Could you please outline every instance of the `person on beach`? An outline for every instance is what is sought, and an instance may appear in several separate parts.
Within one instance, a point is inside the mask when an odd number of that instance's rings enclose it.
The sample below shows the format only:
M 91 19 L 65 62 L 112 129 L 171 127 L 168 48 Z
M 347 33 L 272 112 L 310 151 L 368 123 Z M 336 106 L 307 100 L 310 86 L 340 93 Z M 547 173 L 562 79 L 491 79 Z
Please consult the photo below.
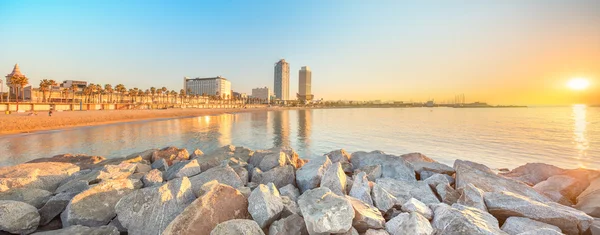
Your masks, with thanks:
M 53 110 L 51 109 L 49 109 L 49 116 L 52 116 Z

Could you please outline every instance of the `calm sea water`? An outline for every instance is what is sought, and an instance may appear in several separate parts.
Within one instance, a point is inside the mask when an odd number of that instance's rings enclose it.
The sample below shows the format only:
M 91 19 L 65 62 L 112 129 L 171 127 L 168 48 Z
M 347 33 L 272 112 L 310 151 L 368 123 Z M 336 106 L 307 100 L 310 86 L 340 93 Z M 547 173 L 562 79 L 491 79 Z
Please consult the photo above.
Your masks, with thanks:
M 265 149 L 277 146 L 291 146 L 304 158 L 311 158 L 342 147 L 349 152 L 379 150 L 393 154 L 420 152 L 441 162 L 451 165 L 455 159 L 465 159 L 479 162 L 495 168 L 507 167 L 512 168 L 530 162 L 542 162 L 568 168 L 583 167 L 600 169 L 600 109 L 583 106 L 567 107 L 512 108 L 494 109 L 410 108 L 366 109 L 331 109 L 270 111 L 175 119 L 126 123 L 0 137 L 0 166 L 18 164 L 32 159 L 66 153 L 80 153 L 111 157 L 118 157 L 152 148 L 171 146 L 185 147 L 192 152 L 196 147 L 206 152 L 228 144 L 256 149 Z

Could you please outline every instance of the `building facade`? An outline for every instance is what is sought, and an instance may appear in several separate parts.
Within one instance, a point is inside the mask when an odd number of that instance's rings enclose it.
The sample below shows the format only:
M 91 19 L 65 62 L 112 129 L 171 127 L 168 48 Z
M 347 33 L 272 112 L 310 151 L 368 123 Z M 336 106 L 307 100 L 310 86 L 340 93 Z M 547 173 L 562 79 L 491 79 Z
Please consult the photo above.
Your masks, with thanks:
M 87 87 L 87 83 L 88 82 L 84 81 L 68 80 L 64 80 L 60 85 L 60 87 L 65 88 L 72 88 L 70 87 L 75 86 L 80 90 L 82 90 Z
M 309 67 L 307 66 L 303 66 L 299 71 L 299 92 L 297 96 L 300 101 L 309 101 L 313 99 L 312 91 L 311 86 L 312 73 Z
M 220 76 L 215 77 L 207 78 L 195 78 L 191 79 L 186 77 L 184 79 L 184 90 L 188 92 L 188 95 L 200 95 L 219 96 L 224 99 L 229 99 L 232 97 L 231 90 L 231 83 L 227 79 Z
M 252 89 L 252 95 L 251 93 L 252 98 L 257 98 L 263 100 L 264 100 L 265 103 L 270 103 L 271 99 L 271 97 L 273 94 L 271 90 L 267 87 L 263 87 L 265 88 L 256 88 Z
M 13 98 L 15 98 L 18 94 L 19 89 L 20 91 L 20 87 L 16 87 L 14 86 L 10 83 L 10 79 L 13 77 L 25 77 L 25 75 L 21 73 L 18 63 L 17 65 L 16 63 L 11 73 L 6 75 L 5 77 L 6 79 L 6 84 L 8 88 L 9 92 L 9 95 Z
M 275 65 L 274 72 L 274 91 L 276 99 L 283 100 L 289 100 L 289 64 L 284 59 L 280 59 Z

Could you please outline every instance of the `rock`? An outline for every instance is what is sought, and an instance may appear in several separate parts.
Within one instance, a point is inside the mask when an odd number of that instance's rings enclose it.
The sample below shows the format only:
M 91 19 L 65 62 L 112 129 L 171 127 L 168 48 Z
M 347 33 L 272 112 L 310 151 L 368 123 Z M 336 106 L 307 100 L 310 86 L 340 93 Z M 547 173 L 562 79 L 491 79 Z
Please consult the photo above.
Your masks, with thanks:
M 382 168 L 382 177 L 391 178 L 399 180 L 412 181 L 416 181 L 415 172 L 411 165 L 401 157 L 397 156 L 391 155 L 386 154 L 380 151 L 364 152 L 360 151 L 352 154 L 351 157 L 351 163 L 355 169 L 359 169 L 366 166 L 380 165 Z
M 161 171 L 167 171 L 169 167 L 168 162 L 164 159 L 159 159 L 155 161 L 154 161 L 151 166 L 152 169 L 157 169 Z
M 411 198 L 414 198 L 426 204 L 436 204 L 440 202 L 439 200 L 428 184 L 422 181 L 417 182 L 411 181 L 404 181 L 396 180 L 389 178 L 381 178 L 376 180 L 376 183 L 400 201 L 400 205 L 404 204 L 407 201 Z
M 545 228 L 539 228 L 541 229 L 532 230 L 521 233 L 518 234 L 520 235 L 562 235 L 564 234 L 551 229 Z
M 388 221 L 392 219 L 402 213 L 404 213 L 399 209 L 395 208 L 391 208 L 391 209 L 385 212 L 384 215 L 385 220 Z
M 165 159 L 167 162 L 169 167 L 170 166 L 176 162 L 187 160 L 189 160 L 189 154 L 187 150 L 185 149 L 181 149 L 174 147 L 167 147 L 160 150 L 156 151 L 153 152 L 152 157 L 152 162 L 154 162 L 160 159 Z
M 385 220 L 383 216 L 380 211 L 376 208 L 372 206 L 367 204 L 360 200 L 346 195 L 346 199 L 352 204 L 354 211 L 354 217 L 352 225 L 358 232 L 365 232 L 369 229 L 383 229 L 385 226 Z
M 352 188 L 352 186 L 354 182 L 352 179 L 353 178 L 347 177 L 346 182 L 347 182 L 346 187 L 347 194 L 349 194 Z
M 204 153 L 199 149 L 195 149 L 190 155 L 189 159 L 195 159 L 200 157 L 204 155 Z
M 405 212 L 415 212 L 420 214 L 424 217 L 429 220 L 431 220 L 433 216 L 433 211 L 423 203 L 418 200 L 414 198 L 410 198 L 406 203 L 402 205 L 401 209 Z
M 120 234 L 117 228 L 113 226 L 109 225 L 102 226 L 98 227 L 88 227 L 79 225 L 75 225 L 62 229 L 35 233 L 32 235 L 118 235 Z
M 290 165 L 286 165 L 286 166 L 274 168 L 266 172 L 261 172 L 257 167 L 257 173 L 253 173 L 252 182 L 259 184 L 263 184 L 274 183 L 278 188 L 283 187 L 290 184 L 294 186 L 296 183 L 296 177 L 294 171 L 294 167 Z
M 163 175 L 161 171 L 157 169 L 150 170 L 147 174 L 143 176 L 141 180 L 145 188 L 146 187 L 151 187 L 158 186 L 162 185 L 163 181 Z
M 361 168 L 354 171 L 354 175 L 358 175 L 359 173 L 364 172 L 366 173 L 366 176 L 369 181 L 374 181 L 376 180 L 374 179 L 381 178 L 382 173 L 382 169 L 380 165 L 373 165 L 369 166 L 366 166 Z
M 365 235 L 389 235 L 389 233 L 385 230 L 376 230 L 371 229 L 367 230 L 364 234 Z
M 136 163 L 136 168 L 135 173 L 146 173 L 150 171 L 151 169 L 152 171 L 152 169 L 151 165 L 140 163 Z
M 135 156 L 137 157 L 129 158 L 113 158 L 105 160 L 95 165 L 95 168 L 103 167 L 107 165 L 120 165 L 124 163 L 128 163 L 136 165 L 139 163 L 143 163 L 141 162 L 144 161 L 141 156 Z
M 346 162 L 346 163 L 350 162 L 350 154 L 349 154 L 343 149 L 338 149 L 323 155 L 328 157 L 332 163 L 342 163 Z
M 159 187 L 142 188 L 131 193 L 125 196 L 119 201 L 115 207 L 118 217 L 119 222 L 127 229 L 130 235 L 161 234 L 170 222 L 186 208 L 191 203 L 196 199 L 190 182 L 186 176 L 182 178 L 177 178 L 166 183 Z
M 472 207 L 469 207 L 458 204 L 451 206 L 441 203 L 432 208 L 434 212 L 434 216 L 431 224 L 436 233 L 436 234 L 453 235 L 474 234 L 488 235 L 505 234 L 499 227 L 498 220 L 488 213 Z
M 355 179 L 352 188 L 349 193 L 349 195 L 362 201 L 366 203 L 371 206 L 373 206 L 373 200 L 371 197 L 371 190 L 367 176 L 365 172 L 362 172 L 355 176 Z
M 358 231 L 355 228 L 351 227 L 352 228 L 348 231 L 343 233 L 336 233 L 336 235 L 359 235 Z
M 50 198 L 41 208 L 38 212 L 40 215 L 40 225 L 45 225 L 50 222 L 64 210 L 74 196 L 79 193 L 60 193 Z
M 56 162 L 46 162 L 42 163 L 27 163 L 6 167 L 0 167 L 0 193 L 18 188 L 37 188 L 52 192 L 55 191 L 62 181 L 67 178 L 72 174 L 79 171 L 79 167 L 73 164 Z
M 376 183 L 373 187 L 372 194 L 372 198 L 375 206 L 380 210 L 384 212 L 388 211 L 389 210 L 393 207 L 397 205 L 402 205 L 405 201 L 402 200 L 397 198 L 391 194 L 386 190 L 384 188 L 377 184 Z
M 269 235 L 309 235 L 303 218 L 296 214 L 294 214 L 284 218 L 276 221 L 272 223 L 269 229 Z
M 418 213 L 413 212 L 411 213 L 403 213 L 393 218 L 385 224 L 386 231 L 392 235 L 402 235 L 406 234 L 423 235 L 429 235 L 433 234 L 433 229 L 431 225 L 427 219 Z
M 56 189 L 55 193 L 79 193 L 84 191 L 90 188 L 88 179 L 83 179 L 79 178 L 77 179 L 68 181 L 68 182 L 60 186 Z
M 70 154 L 60 154 L 62 155 L 57 155 L 50 158 L 39 158 L 26 163 L 44 163 L 49 162 L 66 163 L 70 163 L 78 166 L 82 170 L 94 168 L 99 163 L 106 160 L 106 158 L 99 156 L 90 156 L 82 154 L 78 154 L 74 155 Z
M 141 179 L 147 174 L 145 173 L 135 173 L 131 175 L 126 179 L 140 180 L 141 182 Z
M 263 171 L 268 171 L 274 168 L 284 166 L 286 162 L 286 157 L 285 153 L 281 152 L 275 152 L 277 153 L 272 153 L 267 155 L 263 157 L 262 161 L 260 161 L 259 168 Z
M 440 197 L 443 203 L 445 203 L 451 205 L 457 202 L 457 201 L 461 195 L 461 194 L 457 192 L 454 188 L 447 184 L 438 184 L 436 188 L 436 191 Z
M 125 179 L 129 178 L 135 171 L 137 165 L 130 163 L 122 163 L 118 165 L 106 165 L 100 168 L 95 169 L 86 174 L 78 175 L 67 182 L 61 185 L 56 190 L 57 193 L 64 192 L 78 192 L 89 189 L 89 186 L 84 185 L 86 181 L 89 184 L 95 184 L 102 181 L 112 180 Z
M 560 228 L 556 227 L 556 226 L 540 222 L 526 218 L 520 217 L 508 217 L 501 228 L 502 230 L 510 235 L 515 235 L 529 231 L 532 231 L 538 229 L 544 228 L 554 230 L 562 234 Z
M 251 220 L 243 219 L 236 219 L 232 220 L 226 221 L 217 225 L 210 233 L 210 235 L 264 235 L 264 233 L 255 221 Z
M 523 183 L 519 182 L 497 175 L 487 167 L 481 164 L 468 161 L 456 160 L 454 164 L 454 167 L 456 171 L 456 188 L 461 188 L 470 183 L 485 192 L 498 192 L 507 191 L 522 195 L 541 202 L 547 202 L 551 200 L 542 195 L 530 187 Z
M 4 192 L 0 192 L 0 200 L 6 200 L 19 201 L 27 203 L 37 208 L 41 208 L 52 196 L 52 193 L 45 190 L 32 188 L 18 188 Z
M 171 166 L 167 170 L 164 175 L 164 179 L 168 181 L 169 180 L 171 180 L 175 178 L 190 177 L 195 175 L 200 174 L 201 170 L 200 165 L 199 165 L 197 160 L 193 159 L 195 160 L 183 161 L 182 161 L 175 163 Z
M 234 219 L 251 219 L 248 209 L 248 200 L 238 191 L 230 186 L 213 181 L 209 187 L 202 187 L 206 189 L 205 193 L 193 202 L 179 215 L 169 224 L 162 234 L 165 235 L 190 234 L 208 234 L 212 230 L 220 223 Z
M 424 170 L 419 172 L 418 171 L 419 176 L 419 180 L 423 181 L 424 180 L 425 180 L 430 177 L 436 174 L 440 174 L 435 172 L 429 171 Z
M 222 184 L 228 185 L 234 188 L 243 187 L 244 185 L 238 174 L 228 165 L 223 166 L 214 167 L 207 170 L 195 176 L 189 178 L 193 188 L 193 192 L 197 193 L 201 186 L 210 181 L 215 180 Z
M 433 188 L 437 187 L 437 185 L 442 184 L 447 184 L 451 185 L 454 184 L 454 178 L 453 178 L 450 176 L 443 174 L 435 173 L 435 174 L 423 180 L 423 182 L 425 182 Z
M 514 169 L 507 173 L 499 173 L 503 176 L 515 180 L 519 181 L 531 186 L 535 185 L 547 179 L 552 176 L 562 174 L 565 170 L 548 164 L 540 163 L 529 163 Z
M 334 193 L 340 196 L 346 195 L 346 176 L 339 162 L 330 165 L 326 168 L 324 173 L 321 179 L 321 184 L 320 182 L 321 187 L 326 187 L 330 189 Z
M 457 201 L 457 203 L 465 206 L 474 207 L 482 211 L 487 211 L 487 208 L 484 201 L 483 196 L 484 192 L 476 187 L 472 184 L 468 184 L 462 188 L 458 189 L 458 191 L 461 195 Z
M 346 232 L 351 229 L 354 216 L 354 210 L 351 203 L 348 200 L 333 193 L 327 188 L 322 187 L 306 191 L 298 198 L 298 203 L 305 221 L 309 234 L 332 233 L 341 233 Z
M 105 181 L 93 186 L 89 189 L 74 196 L 60 216 L 63 223 L 63 227 L 67 227 L 73 225 L 81 225 L 93 227 L 105 225 L 109 223 L 116 215 L 115 206 L 120 199 L 136 189 L 141 188 L 141 182 L 128 179 L 123 179 L 119 180 L 111 180 Z
M 550 177 L 546 180 L 539 183 L 532 187 L 538 192 L 541 193 L 554 201 L 564 205 L 569 206 L 573 205 L 578 195 L 580 195 L 589 185 L 589 183 L 585 181 L 580 181 L 575 178 L 565 175 L 558 175 Z
M 484 194 L 484 200 L 489 212 L 502 221 L 506 220 L 509 217 L 514 216 L 523 217 L 557 226 L 566 234 L 577 234 L 585 232 L 590 227 L 593 220 L 591 217 L 580 211 L 554 202 L 543 203 L 535 201 L 521 195 L 509 192 L 492 192 Z
M 591 231 L 591 235 L 600 235 L 600 219 L 596 218 L 593 223 L 590 229 Z
M 400 156 L 405 160 L 414 168 L 415 172 L 421 174 L 422 171 L 426 171 L 438 173 L 442 174 L 451 175 L 454 173 L 454 169 L 451 167 L 440 163 L 420 153 L 410 153 Z
M 108 224 L 111 225 L 117 228 L 119 232 L 125 233 L 126 231 L 127 233 L 127 229 L 124 227 L 122 225 L 118 219 L 118 217 L 116 217 Z
M 583 211 L 589 215 L 595 217 L 600 217 L 600 177 L 591 182 L 590 186 L 587 187 L 585 191 L 580 194 L 577 198 L 577 203 L 575 206 L 576 209 Z
M 291 184 L 286 185 L 286 186 L 279 188 L 280 195 L 289 197 L 291 200 L 296 201 L 297 201 L 297 199 L 300 195 L 300 193 L 298 189 L 293 185 Z
M 301 214 L 300 210 L 296 202 L 290 199 L 290 198 L 286 196 L 282 196 L 280 197 L 283 204 L 283 209 L 280 215 L 280 218 L 285 218 L 291 215 L 296 214 Z
M 243 185 L 245 185 L 249 182 L 250 176 L 249 178 L 249 173 L 245 167 L 239 166 L 234 166 L 236 167 L 232 167 L 232 168 L 240 178 L 242 182 Z
M 152 156 L 155 151 L 158 151 L 158 149 L 149 149 L 144 151 L 131 154 L 126 157 L 127 158 L 134 158 L 140 156 L 142 159 L 150 162 L 152 160 Z
M 277 189 L 272 183 L 268 185 L 262 184 L 255 188 L 248 199 L 249 205 L 248 210 L 252 217 L 258 224 L 262 228 L 267 228 L 273 222 L 279 218 L 284 208 L 284 206 Z
M 235 188 L 247 198 L 249 198 L 249 197 L 251 193 L 252 189 L 248 187 L 238 187 L 240 188 Z
M 321 179 L 327 167 L 332 164 L 330 160 L 326 157 L 318 158 L 311 161 L 304 165 L 296 171 L 296 182 L 302 194 L 307 190 L 316 188 L 320 185 Z
M 36 208 L 26 203 L 18 201 L 0 200 L 0 231 L 5 231 L 10 233 L 19 234 L 27 234 L 31 233 L 36 230 L 39 224 L 40 217 Z

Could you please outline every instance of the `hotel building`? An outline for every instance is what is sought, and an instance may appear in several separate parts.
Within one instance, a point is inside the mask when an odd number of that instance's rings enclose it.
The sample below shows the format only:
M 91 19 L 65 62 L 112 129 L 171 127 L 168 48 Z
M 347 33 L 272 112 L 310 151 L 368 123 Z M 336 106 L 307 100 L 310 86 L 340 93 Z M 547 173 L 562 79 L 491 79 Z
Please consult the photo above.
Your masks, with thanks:
M 204 78 L 195 78 L 191 79 L 186 77 L 184 79 L 184 90 L 190 95 L 206 95 L 213 96 L 217 95 L 225 99 L 231 99 L 231 85 L 230 81 L 223 77 L 217 76 L 218 77 Z
M 311 79 L 312 73 L 309 67 L 307 66 L 303 66 L 299 72 L 299 92 L 297 96 L 300 101 L 309 101 L 313 99 L 313 95 L 311 93 Z
M 276 99 L 283 100 L 289 100 L 289 64 L 284 59 L 280 59 L 275 65 L 274 72 L 274 91 Z

